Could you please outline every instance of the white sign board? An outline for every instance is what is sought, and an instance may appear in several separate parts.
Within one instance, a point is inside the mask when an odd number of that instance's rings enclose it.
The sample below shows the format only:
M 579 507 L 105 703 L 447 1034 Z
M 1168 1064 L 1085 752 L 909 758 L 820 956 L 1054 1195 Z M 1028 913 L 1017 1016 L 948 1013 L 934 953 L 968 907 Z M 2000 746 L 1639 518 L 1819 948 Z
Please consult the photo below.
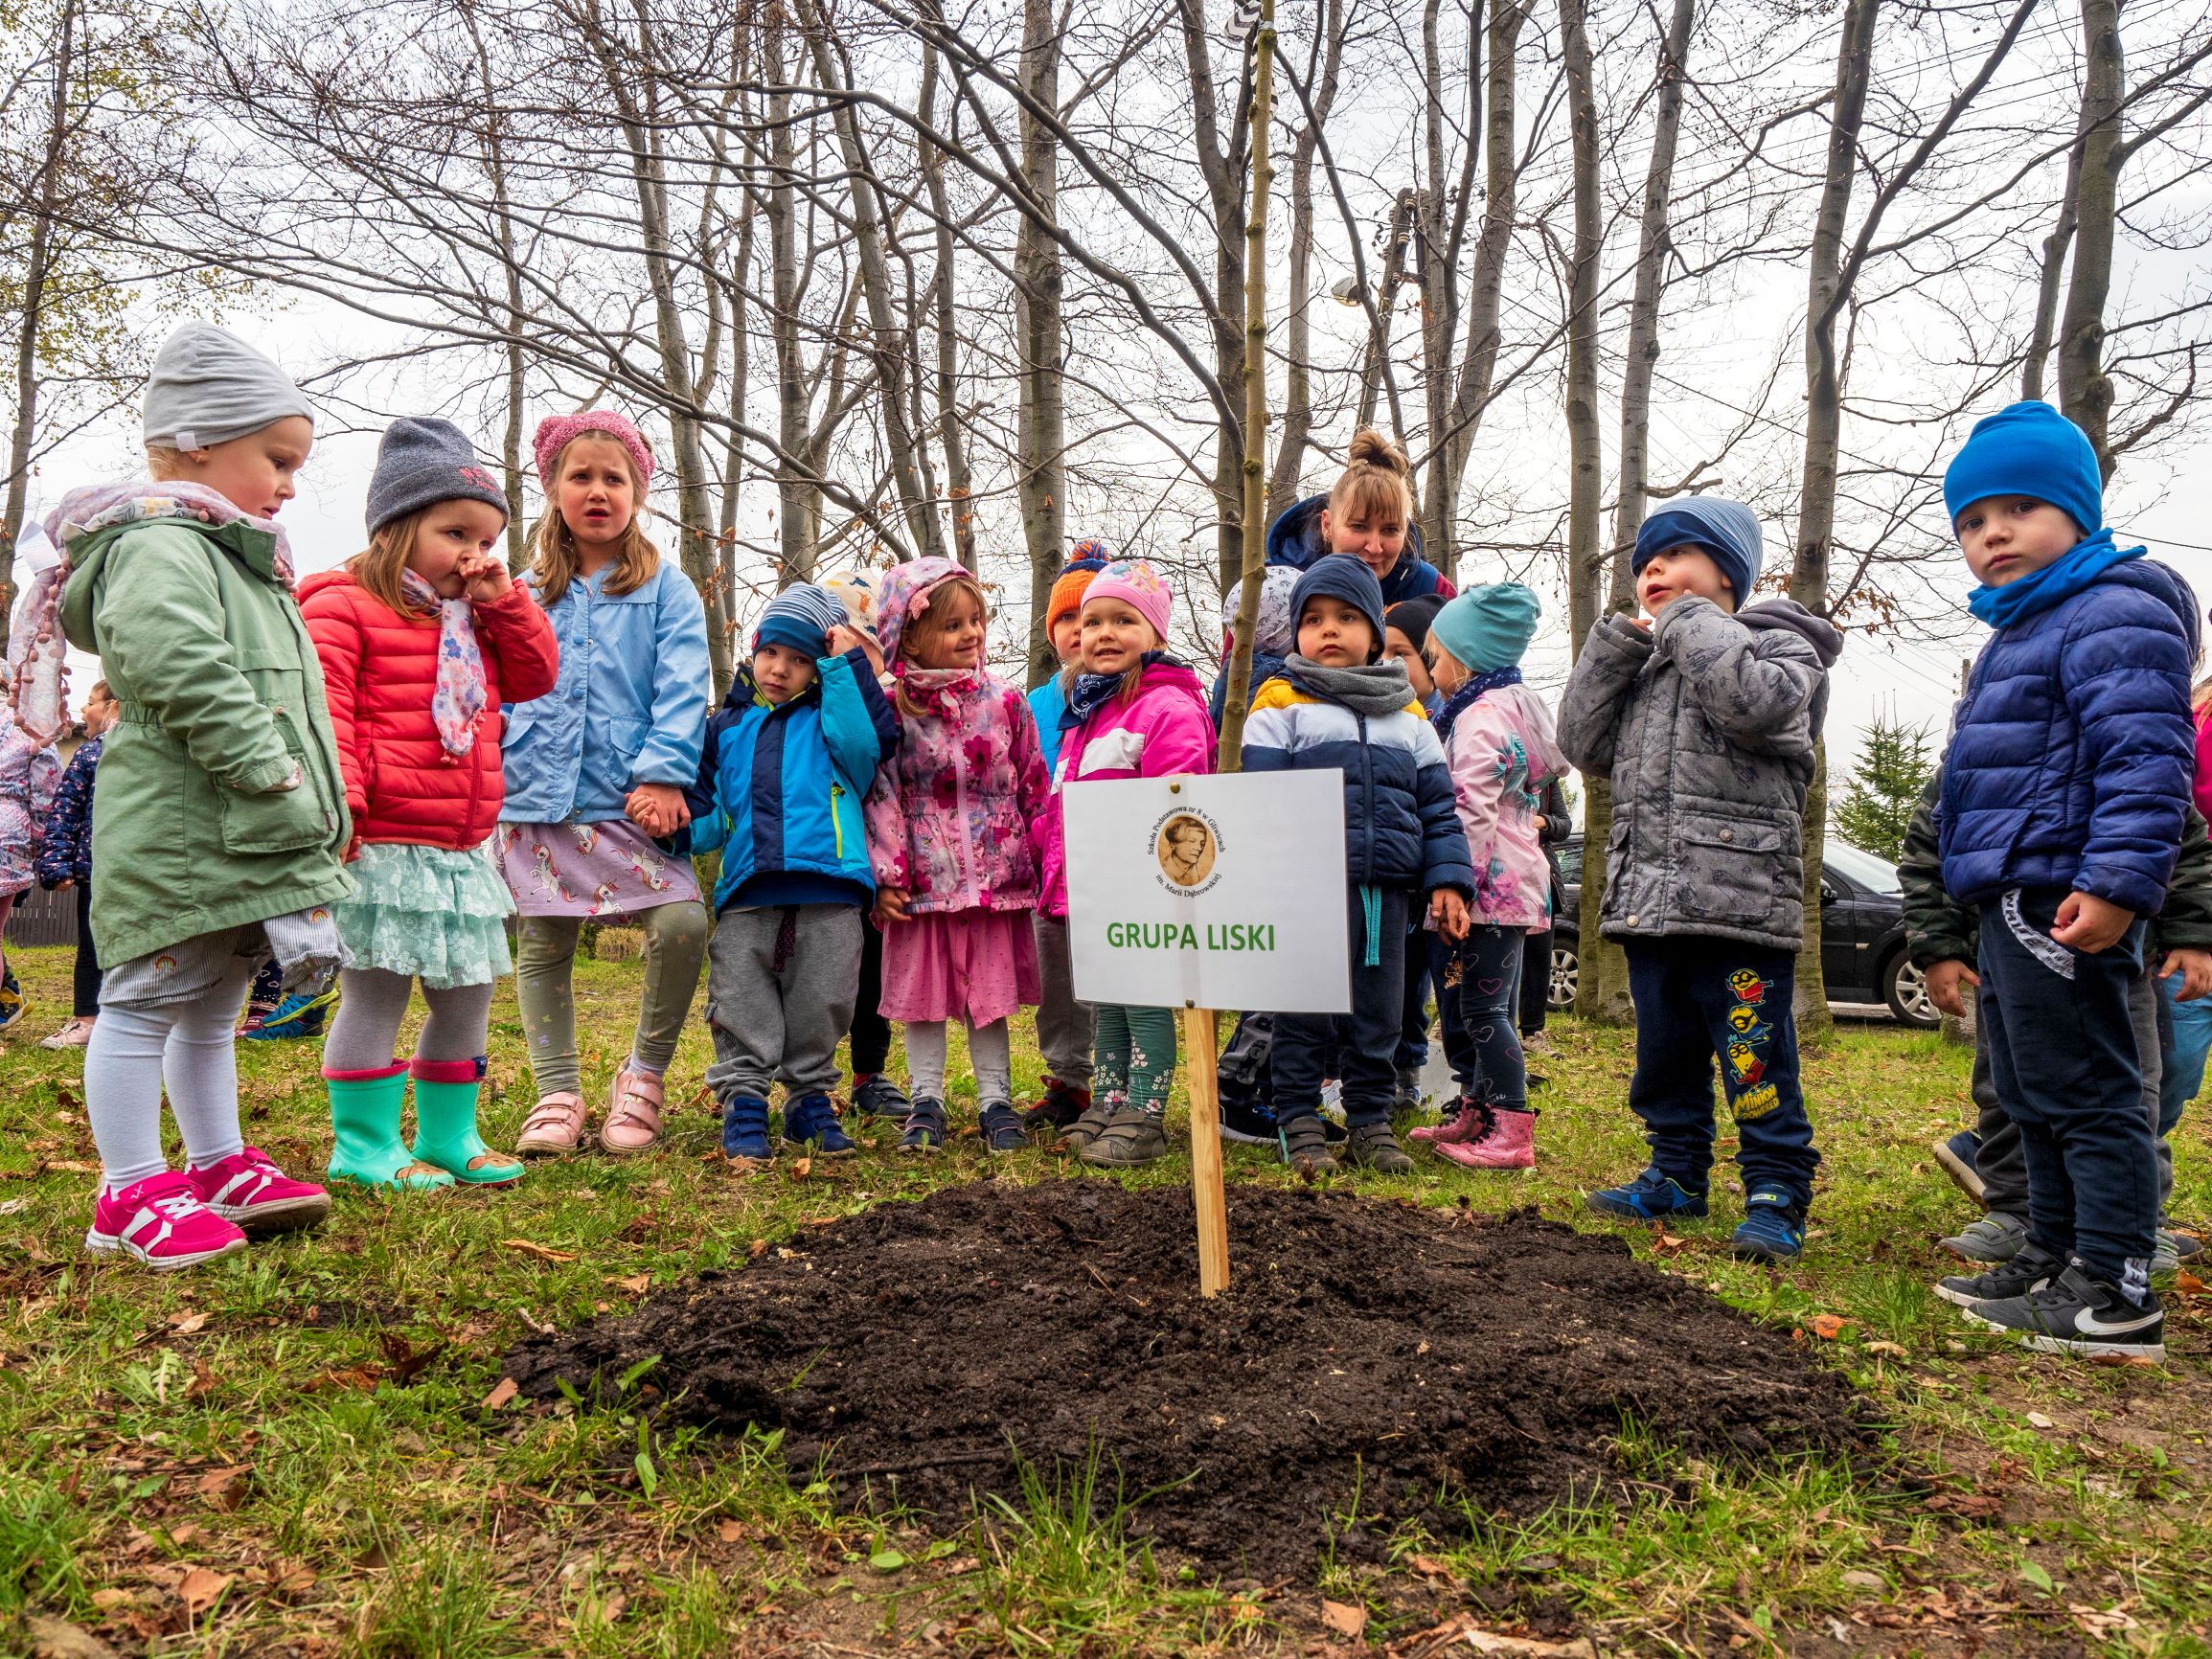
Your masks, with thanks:
M 1343 774 L 1330 769 L 1070 784 L 1062 787 L 1074 990 L 1080 1000 L 1124 1005 L 1300 1012 L 1345 1012 L 1350 1009 Z

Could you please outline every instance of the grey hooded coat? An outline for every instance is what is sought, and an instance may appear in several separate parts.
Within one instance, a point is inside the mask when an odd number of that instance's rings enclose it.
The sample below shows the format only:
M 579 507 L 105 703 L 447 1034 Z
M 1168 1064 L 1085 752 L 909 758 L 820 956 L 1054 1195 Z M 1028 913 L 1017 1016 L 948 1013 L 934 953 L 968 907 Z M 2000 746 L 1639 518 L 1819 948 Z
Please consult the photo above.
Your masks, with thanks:
M 1594 625 L 1561 699 L 1557 735 L 1567 757 L 1587 776 L 1609 775 L 1614 797 L 1600 925 L 1607 938 L 1720 937 L 1793 951 L 1803 944 L 1803 813 L 1828 698 L 1827 671 L 1841 650 L 1841 635 L 1832 625 L 1787 599 L 1756 602 L 1732 615 L 1702 597 L 1681 597 L 1661 609 L 1648 635 L 1624 616 L 1608 616 Z

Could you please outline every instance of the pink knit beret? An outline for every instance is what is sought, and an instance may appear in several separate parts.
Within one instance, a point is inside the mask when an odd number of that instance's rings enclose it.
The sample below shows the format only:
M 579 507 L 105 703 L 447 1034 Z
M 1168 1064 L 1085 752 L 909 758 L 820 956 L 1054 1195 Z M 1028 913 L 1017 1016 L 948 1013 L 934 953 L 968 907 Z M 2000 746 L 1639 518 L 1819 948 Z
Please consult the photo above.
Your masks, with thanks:
M 536 427 L 533 442 L 536 464 L 542 487 L 550 498 L 555 489 L 553 471 L 563 450 L 574 439 L 585 435 L 604 436 L 621 444 L 629 454 L 644 485 L 650 486 L 654 467 L 651 449 L 636 425 L 624 416 L 610 411 L 593 410 L 543 418 Z

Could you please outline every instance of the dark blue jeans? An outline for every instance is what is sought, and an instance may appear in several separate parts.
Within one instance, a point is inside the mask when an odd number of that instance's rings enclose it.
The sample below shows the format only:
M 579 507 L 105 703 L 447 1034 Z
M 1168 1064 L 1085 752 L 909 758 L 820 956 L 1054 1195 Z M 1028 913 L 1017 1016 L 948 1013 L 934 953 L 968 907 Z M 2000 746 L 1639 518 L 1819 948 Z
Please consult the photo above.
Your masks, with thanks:
M 1787 951 L 1711 937 L 1680 937 L 1625 943 L 1636 1024 L 1636 1067 L 1629 1102 L 1645 1125 L 1654 1167 L 1692 1193 L 1704 1193 L 1711 1168 L 1714 1128 L 1713 1078 L 1716 1058 L 1738 1137 L 1737 1159 L 1746 1190 L 1770 1182 L 1787 1190 L 1801 1212 L 1809 1206 L 1818 1157 L 1801 1092 L 1792 1003 L 1794 957 Z
M 1444 1047 L 1464 1096 L 1518 1110 L 1526 1105 L 1526 1072 L 1516 1017 L 1525 932 L 1477 923 L 1456 946 L 1432 934 L 1434 969 L 1442 1010 Z
M 1367 925 L 1357 887 L 1348 892 L 1351 1013 L 1339 1015 L 1278 1012 L 1273 1016 L 1272 1079 L 1277 1120 L 1318 1112 L 1321 1087 L 1333 1065 L 1342 1081 L 1346 1124 L 1387 1123 L 1396 1096 L 1393 1057 L 1402 1028 L 1405 956 L 1403 945 L 1411 895 L 1401 889 L 1381 892 L 1378 962 L 1366 965 Z
M 1420 926 L 1408 928 L 1403 944 L 1405 960 L 1402 1027 L 1392 1061 L 1398 1071 L 1417 1071 L 1425 1065 L 1429 1055 L 1427 1005 L 1431 980 L 1430 963 L 1432 935 Z M 1445 999 L 1439 995 L 1440 1010 Z
M 2158 1166 L 2130 1004 L 2130 984 L 2141 973 L 2146 927 L 2139 920 L 2114 947 L 2091 956 L 2062 945 L 2049 937 L 2061 890 L 2018 890 L 1980 908 L 1978 1011 L 1998 1099 L 2019 1130 L 2028 1186 L 2028 1230 L 2034 1242 L 2063 1259 L 2078 1256 L 2095 1275 L 2138 1298 L 2146 1292 L 2158 1212 Z

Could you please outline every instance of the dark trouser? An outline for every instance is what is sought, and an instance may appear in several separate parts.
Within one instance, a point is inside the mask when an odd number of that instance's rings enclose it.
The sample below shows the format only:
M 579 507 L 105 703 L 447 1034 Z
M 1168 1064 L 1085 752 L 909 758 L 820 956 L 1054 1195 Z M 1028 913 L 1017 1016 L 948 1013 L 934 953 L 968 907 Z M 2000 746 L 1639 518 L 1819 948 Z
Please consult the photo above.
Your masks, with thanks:
M 1636 1025 L 1636 1067 L 1629 1102 L 1645 1125 L 1654 1167 L 1694 1193 L 1706 1190 L 1715 1130 L 1712 1084 L 1715 1057 L 1739 1138 L 1737 1159 L 1747 1191 L 1768 1183 L 1786 1189 L 1801 1211 L 1810 1205 L 1813 1176 L 1819 1161 L 1801 1091 L 1792 1005 L 1794 958 L 1787 951 L 1715 938 L 1682 937 L 1625 943 Z
M 1532 1035 L 1544 1030 L 1547 1016 L 1554 932 L 1547 926 L 1543 931 L 1523 935 L 1519 989 L 1518 1025 L 1521 1035 Z
M 103 975 L 98 962 L 90 925 L 91 900 L 89 880 L 79 880 L 75 886 L 78 931 L 74 971 L 73 1012 L 79 1018 L 95 1017 L 99 1011 L 99 997 Z
M 1407 924 L 1410 896 L 1405 890 L 1381 889 L 1376 962 L 1367 963 L 1368 926 L 1358 888 L 1348 893 L 1351 1013 L 1338 1015 L 1277 1012 L 1274 1016 L 1272 1066 L 1275 1113 L 1279 1121 L 1318 1112 L 1322 1085 L 1334 1057 L 1342 1083 L 1346 1121 L 1349 1125 L 1388 1122 L 1397 1088 L 1392 1061 L 1402 1024 L 1405 960 L 1402 944 Z
M 864 917 L 857 993 L 851 1027 L 851 1066 L 855 1076 L 866 1077 L 881 1072 L 887 1066 L 891 1040 L 890 1023 L 880 1014 L 882 946 L 881 935 L 872 917 Z
M 2049 937 L 2062 891 L 2018 890 L 1981 906 L 1979 1019 L 1986 1033 L 1995 1089 L 2018 1126 L 2027 1177 L 2029 1238 L 2061 1260 L 2078 1256 L 2096 1276 L 2138 1299 L 2146 1293 L 2158 1211 L 2158 1178 L 2153 1118 L 2145 1109 L 2144 1079 L 2131 1003 L 2132 983 L 2142 976 L 2145 925 L 2137 921 L 2115 946 L 2091 956 L 2062 945 Z
M 1477 923 L 1456 946 L 1437 938 L 1434 948 L 1440 1002 L 1446 1007 L 1443 1043 L 1463 1096 L 1516 1110 L 1526 1105 L 1526 1071 L 1515 1017 L 1523 965 L 1523 932 Z
M 1403 949 L 1405 963 L 1400 1034 L 1392 1061 L 1397 1071 L 1418 1071 L 1427 1062 L 1429 1018 L 1427 1011 L 1430 983 L 1430 935 L 1425 928 L 1413 927 L 1405 932 Z
M 1218 1060 L 1218 1083 L 1222 1103 L 1248 1111 L 1264 1113 L 1271 1109 L 1271 1057 L 1275 1015 L 1266 1012 L 1247 1011 L 1241 1014 L 1229 1041 Z

